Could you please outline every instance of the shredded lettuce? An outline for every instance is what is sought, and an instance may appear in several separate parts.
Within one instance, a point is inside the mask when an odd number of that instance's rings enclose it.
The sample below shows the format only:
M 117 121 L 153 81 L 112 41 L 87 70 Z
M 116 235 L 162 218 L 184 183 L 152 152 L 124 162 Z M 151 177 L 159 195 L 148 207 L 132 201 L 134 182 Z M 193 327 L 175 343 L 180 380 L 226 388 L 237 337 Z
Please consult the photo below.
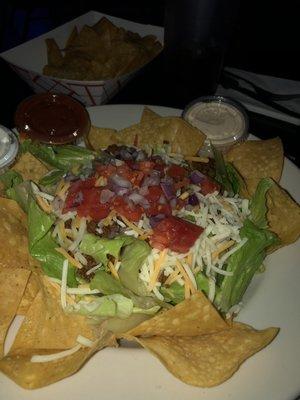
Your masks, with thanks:
M 75 313 L 92 317 L 103 317 L 110 318 L 114 317 L 118 318 L 125 319 L 129 318 L 134 313 L 138 314 L 153 315 L 159 310 L 160 306 L 154 306 L 148 309 L 143 309 L 138 307 L 134 307 L 134 304 L 132 300 L 120 294 L 114 294 L 101 297 L 94 297 L 92 301 L 84 301 L 82 300 L 77 303 L 73 305 L 68 305 L 66 311 L 70 313 Z
M 118 259 L 122 247 L 127 245 L 131 243 L 136 240 L 132 237 L 125 235 L 121 235 L 117 236 L 113 239 L 104 238 L 91 234 L 86 233 L 83 237 L 80 247 L 81 252 L 88 255 L 92 257 L 99 263 L 101 263 L 106 266 L 108 262 L 108 256 L 110 255 Z
M 234 275 L 224 277 L 220 287 L 220 290 L 216 296 L 215 303 L 223 312 L 227 312 L 233 305 L 238 304 L 241 300 L 254 275 L 259 269 L 266 255 L 266 249 L 270 246 L 276 244 L 278 239 L 276 235 L 266 229 L 262 229 L 256 226 L 250 219 L 246 219 L 243 226 L 240 231 L 241 239 L 246 238 L 247 240 L 245 244 L 229 257 L 227 264 L 226 271 L 230 272 Z
M 29 252 L 35 258 L 40 261 L 42 268 L 46 275 L 54 278 L 61 279 L 63 263 L 65 259 L 63 255 L 54 250 L 59 246 L 51 235 L 51 229 L 55 219 L 51 214 L 46 214 L 37 204 L 32 195 L 30 197 L 28 212 L 28 218 Z M 76 287 L 77 283 L 75 271 L 74 267 L 69 265 L 67 283 L 69 287 Z
M 256 189 L 255 193 L 250 202 L 249 207 L 251 214 L 250 218 L 252 222 L 260 228 L 265 229 L 268 227 L 268 223 L 266 215 L 267 213 L 266 194 L 270 188 L 274 185 L 274 181 L 270 178 L 264 178 L 260 180 L 260 181 Z

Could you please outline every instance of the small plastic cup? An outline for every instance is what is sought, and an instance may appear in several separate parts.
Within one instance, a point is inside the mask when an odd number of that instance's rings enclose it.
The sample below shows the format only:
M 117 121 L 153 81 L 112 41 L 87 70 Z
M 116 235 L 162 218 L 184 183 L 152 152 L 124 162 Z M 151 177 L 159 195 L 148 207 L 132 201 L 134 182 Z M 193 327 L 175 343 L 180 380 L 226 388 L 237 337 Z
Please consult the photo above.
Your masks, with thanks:
M 15 134 L 9 129 L 1 125 L 0 126 L 0 174 L 2 173 L 14 162 L 19 150 L 19 142 Z
M 15 125 L 22 138 L 30 138 L 44 143 L 53 144 L 62 144 L 71 143 L 76 141 L 88 134 L 91 125 L 88 113 L 84 106 L 76 100 L 67 95 L 50 93 L 44 93 L 31 96 L 20 103 L 15 113 Z
M 222 152 L 226 152 L 230 147 L 239 142 L 246 140 L 248 136 L 248 117 L 244 108 L 241 104 L 230 98 L 221 96 L 209 96 L 205 97 L 201 97 L 188 104 L 184 110 L 183 114 L 183 118 L 192 125 L 197 128 L 205 134 L 207 138 L 204 146 L 200 151 L 200 155 L 212 155 L 211 144 Z

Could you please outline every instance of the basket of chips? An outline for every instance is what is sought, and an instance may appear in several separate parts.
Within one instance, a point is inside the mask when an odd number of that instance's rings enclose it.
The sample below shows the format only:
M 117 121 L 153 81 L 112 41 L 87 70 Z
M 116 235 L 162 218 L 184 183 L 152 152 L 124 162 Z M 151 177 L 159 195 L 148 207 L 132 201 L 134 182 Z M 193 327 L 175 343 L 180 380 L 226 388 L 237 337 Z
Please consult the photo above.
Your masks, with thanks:
M 26 81 L 35 93 L 51 92 L 56 93 L 63 93 L 71 96 L 88 106 L 104 104 L 112 98 L 145 65 L 158 55 L 163 45 L 163 28 L 154 26 L 141 24 L 126 20 L 113 17 L 93 11 L 91 11 L 51 31 L 5 52 L 1 53 L 2 57 L 22 79 Z

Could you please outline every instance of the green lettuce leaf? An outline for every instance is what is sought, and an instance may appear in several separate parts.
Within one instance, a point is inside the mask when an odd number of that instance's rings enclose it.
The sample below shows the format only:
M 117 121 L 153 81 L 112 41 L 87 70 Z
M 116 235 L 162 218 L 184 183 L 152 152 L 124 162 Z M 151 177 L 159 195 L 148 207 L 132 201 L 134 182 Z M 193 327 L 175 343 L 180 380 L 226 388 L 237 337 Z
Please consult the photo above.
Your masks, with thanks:
M 101 297 L 94 297 L 93 301 L 80 301 L 76 304 L 67 306 L 67 312 L 71 313 L 75 313 L 92 317 L 109 318 L 114 318 L 127 319 L 133 314 L 137 314 L 154 315 L 160 308 L 159 306 L 155 306 L 149 309 L 145 310 L 138 307 L 134 307 L 134 304 L 132 300 L 120 294 L 114 294 Z
M 250 218 L 253 223 L 260 228 L 265 229 L 268 227 L 268 223 L 266 215 L 267 214 L 266 195 L 269 189 L 274 185 L 274 181 L 270 178 L 262 178 L 257 186 L 255 193 L 250 201 L 249 207 L 251 214 Z
M 138 296 L 128 289 L 129 288 L 124 287 L 120 280 L 115 279 L 112 275 L 102 270 L 96 272 L 90 284 L 90 288 L 99 290 L 103 295 L 121 294 L 131 299 L 137 308 L 147 310 L 152 308 L 158 305 L 165 306 L 155 298 L 150 296 Z
M 85 148 L 77 146 L 70 145 L 53 146 L 32 142 L 29 138 L 22 143 L 21 148 L 21 152 L 29 152 L 37 158 L 51 166 L 57 169 L 65 171 L 71 171 L 75 173 L 79 168 L 88 164 L 95 159 L 95 152 Z
M 122 235 L 118 236 L 113 239 L 104 238 L 91 234 L 85 234 L 80 245 L 80 249 L 82 253 L 86 254 L 92 257 L 99 263 L 101 263 L 106 266 L 108 262 L 108 256 L 110 255 L 118 258 L 122 247 L 132 243 L 135 239 L 131 237 L 126 235 Z
M 129 244 L 124 248 L 121 259 L 121 265 L 118 271 L 118 274 L 121 282 L 125 287 L 129 289 L 134 293 L 141 296 L 146 296 L 148 292 L 144 282 L 140 280 L 139 275 L 139 271 L 151 251 L 151 247 L 144 241 L 136 239 L 130 244 Z
M 160 290 L 161 294 L 165 297 L 165 301 L 170 302 L 173 304 L 177 304 L 183 301 L 184 299 L 184 286 L 182 286 L 177 282 L 173 282 L 169 287 L 162 286 Z M 203 292 L 207 295 L 208 295 L 209 289 L 208 279 L 202 272 L 198 272 L 195 276 L 195 279 L 197 284 L 197 288 L 198 290 Z M 218 289 L 217 287 L 216 292 Z
M 59 253 L 55 250 L 59 246 L 51 235 L 51 229 L 55 219 L 54 216 L 45 213 L 37 204 L 32 196 L 31 197 L 29 202 L 28 217 L 28 221 L 29 251 L 32 256 L 41 262 L 41 266 L 46 275 L 54 278 L 61 279 L 63 263 L 65 259 L 64 256 Z M 77 283 L 75 269 L 73 266 L 69 265 L 67 283 L 69 287 L 76 287 Z
M 65 173 L 65 170 L 53 169 L 39 180 L 39 184 L 43 186 L 52 186 L 56 184 L 61 180 Z
M 215 303 L 223 312 L 227 312 L 233 305 L 238 304 L 241 300 L 256 271 L 259 269 L 266 255 L 266 249 L 271 245 L 277 243 L 277 239 L 276 235 L 269 231 L 258 227 L 250 220 L 246 219 L 243 226 L 240 231 L 241 238 L 247 238 L 247 242 L 233 254 L 229 257 L 226 269 L 234 274 L 230 276 L 224 276 L 220 289 L 217 294 L 215 299 Z

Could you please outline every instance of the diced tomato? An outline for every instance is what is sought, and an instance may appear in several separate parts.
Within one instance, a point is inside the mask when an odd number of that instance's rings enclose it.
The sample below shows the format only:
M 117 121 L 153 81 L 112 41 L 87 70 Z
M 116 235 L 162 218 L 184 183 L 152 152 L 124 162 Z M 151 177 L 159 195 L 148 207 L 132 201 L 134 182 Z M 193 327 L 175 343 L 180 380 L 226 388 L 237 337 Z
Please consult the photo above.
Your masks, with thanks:
M 203 228 L 191 223 L 175 217 L 169 216 L 157 224 L 153 231 L 150 241 L 152 247 L 160 249 L 168 248 L 173 251 L 181 253 L 186 253 L 194 244 L 197 239 L 203 231 Z
M 117 167 L 116 173 L 120 176 L 127 180 L 131 182 L 131 184 L 135 186 L 139 186 L 144 177 L 144 173 L 138 170 L 132 170 L 127 164 L 123 164 L 122 166 Z
M 177 180 L 182 180 L 188 175 L 188 171 L 184 168 L 180 166 L 173 164 L 167 169 L 167 175 Z
M 148 189 L 148 194 L 144 197 L 148 200 L 150 207 L 145 209 L 145 213 L 148 217 L 153 216 L 160 214 L 171 215 L 172 210 L 170 205 L 164 196 L 163 191 L 160 186 L 156 185 L 154 186 L 150 186 Z M 165 204 L 160 204 L 160 202 L 159 201 L 162 195 L 165 200 Z
M 184 177 L 183 179 L 179 181 L 174 183 L 174 187 L 176 191 L 177 190 L 185 187 L 189 185 L 190 184 L 190 180 L 188 178 Z
M 103 188 L 92 188 L 90 189 L 84 189 L 82 192 L 83 196 L 83 200 L 81 204 L 77 208 L 77 212 L 80 217 L 90 217 L 95 221 L 99 221 L 104 218 L 106 218 L 110 211 L 110 202 L 102 204 L 100 201 L 100 195 Z
M 150 161 L 139 161 L 137 164 L 139 170 L 145 173 L 149 173 L 150 172 L 154 169 L 155 163 L 156 162 Z
M 89 178 L 85 180 L 78 180 L 72 183 L 69 188 L 63 211 L 63 213 L 67 212 L 77 207 L 82 201 L 82 195 L 80 195 L 80 191 L 81 192 L 85 189 L 89 189 L 94 187 L 96 179 L 93 177 L 94 178 Z
M 135 221 L 133 222 L 139 221 L 143 213 L 143 210 L 141 206 L 137 205 L 131 205 L 127 204 L 125 200 L 120 196 L 116 196 L 114 200 L 113 201 L 113 209 L 119 214 L 123 216 L 129 220 L 130 221 Z
M 103 178 L 108 178 L 114 173 L 116 173 L 117 167 L 113 165 L 110 164 L 106 165 L 96 164 L 96 170 L 100 176 L 105 177 Z
M 201 185 L 200 192 L 204 195 L 206 195 L 220 190 L 220 185 L 211 179 L 210 178 L 206 178 L 201 182 L 200 187 Z
M 145 194 L 145 198 L 150 202 L 158 202 L 158 201 L 163 193 L 162 189 L 160 185 L 155 185 L 153 186 L 149 186 L 148 188 L 148 192 L 146 196 Z

